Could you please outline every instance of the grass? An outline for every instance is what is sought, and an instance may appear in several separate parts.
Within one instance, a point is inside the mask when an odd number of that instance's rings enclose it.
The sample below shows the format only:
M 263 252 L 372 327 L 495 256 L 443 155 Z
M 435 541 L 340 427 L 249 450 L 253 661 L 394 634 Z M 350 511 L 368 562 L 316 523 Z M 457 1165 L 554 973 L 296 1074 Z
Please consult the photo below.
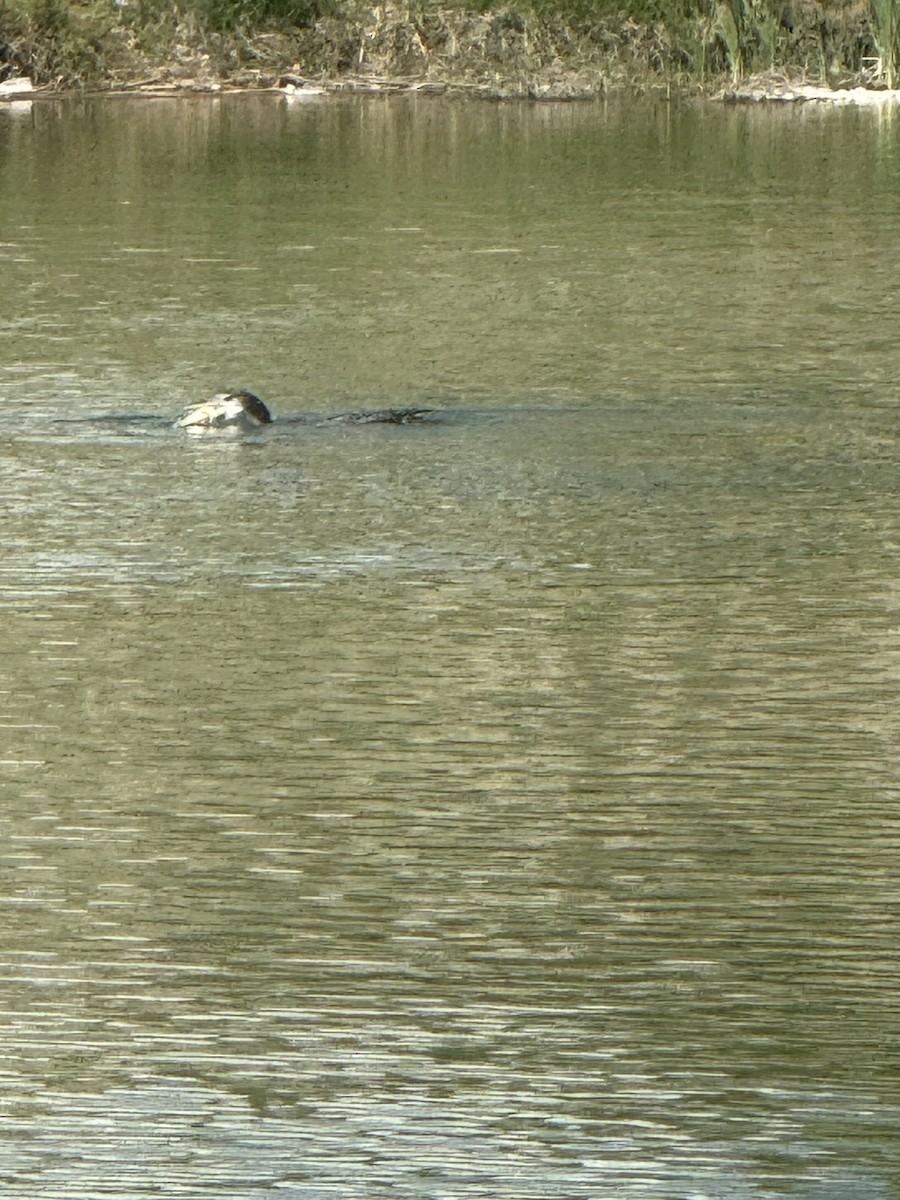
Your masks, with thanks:
M 831 82 L 859 71 L 862 58 L 879 53 L 887 82 L 893 83 L 900 54 L 900 0 L 442 0 L 406 0 L 405 5 L 373 6 L 365 0 L 149 0 L 0 0 L 0 75 L 25 72 L 37 82 L 67 87 L 98 87 L 150 75 L 175 81 L 227 79 L 264 82 L 288 71 L 322 78 L 353 72 L 435 78 L 492 80 L 521 93 L 569 76 L 575 92 L 619 86 L 695 86 L 772 70 Z
M 880 60 L 882 74 L 888 87 L 894 88 L 900 56 L 900 0 L 872 0 L 873 20 L 873 36 Z

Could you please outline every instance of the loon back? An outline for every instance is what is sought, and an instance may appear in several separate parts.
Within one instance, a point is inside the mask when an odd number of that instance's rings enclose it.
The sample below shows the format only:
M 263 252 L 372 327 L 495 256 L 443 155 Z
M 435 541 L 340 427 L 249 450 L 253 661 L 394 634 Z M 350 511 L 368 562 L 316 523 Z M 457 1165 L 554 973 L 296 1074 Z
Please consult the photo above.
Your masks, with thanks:
M 177 425 L 182 428 L 212 429 L 238 425 L 248 428 L 271 423 L 273 419 L 266 405 L 254 394 L 245 389 L 229 393 L 219 393 L 206 402 L 191 408 L 178 420 Z
M 325 418 L 327 423 L 335 422 L 357 424 L 379 423 L 404 424 L 417 420 L 433 412 L 433 408 L 412 406 L 404 408 L 388 408 L 346 413 Z

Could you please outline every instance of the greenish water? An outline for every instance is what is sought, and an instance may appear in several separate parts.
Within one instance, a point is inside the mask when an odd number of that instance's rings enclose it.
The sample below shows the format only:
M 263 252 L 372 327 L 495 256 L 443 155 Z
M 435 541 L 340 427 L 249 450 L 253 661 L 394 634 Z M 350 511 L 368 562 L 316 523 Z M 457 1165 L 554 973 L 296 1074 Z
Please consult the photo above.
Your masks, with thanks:
M 878 1199 L 900 1196 L 898 1016 L 900 822 L 897 350 L 892 294 L 900 265 L 900 125 L 869 112 L 652 106 L 501 106 L 433 101 L 342 101 L 290 106 L 271 96 L 178 102 L 116 101 L 0 109 L 0 906 L 0 1178 L 9 1197 L 307 1197 Z M 184 404 L 237 385 L 258 391 L 279 418 L 259 434 L 190 437 L 171 423 Z M 425 402 L 439 411 L 420 427 L 321 426 L 315 418 L 347 408 Z

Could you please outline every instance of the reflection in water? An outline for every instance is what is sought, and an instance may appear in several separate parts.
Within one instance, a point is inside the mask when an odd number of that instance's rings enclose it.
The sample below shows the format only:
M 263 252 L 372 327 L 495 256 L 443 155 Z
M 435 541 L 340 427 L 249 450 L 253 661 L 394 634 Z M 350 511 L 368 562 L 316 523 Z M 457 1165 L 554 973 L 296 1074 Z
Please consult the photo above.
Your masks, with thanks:
M 0 1165 L 9 1195 L 137 1197 L 207 1191 L 243 1196 L 890 1197 L 897 1181 L 893 999 L 896 969 L 897 691 L 893 358 L 871 287 L 891 272 L 893 161 L 870 114 L 774 115 L 647 108 L 344 104 L 288 109 L 265 103 L 37 107 L 32 125 L 0 128 L 0 193 L 13 216 L 3 258 L 18 286 L 3 297 L 0 445 L 4 655 L 0 663 L 5 1116 Z M 260 434 L 192 439 L 172 425 L 184 402 L 246 383 L 285 416 Z M 441 415 L 418 427 L 319 426 L 315 414 L 372 402 L 439 402 Z

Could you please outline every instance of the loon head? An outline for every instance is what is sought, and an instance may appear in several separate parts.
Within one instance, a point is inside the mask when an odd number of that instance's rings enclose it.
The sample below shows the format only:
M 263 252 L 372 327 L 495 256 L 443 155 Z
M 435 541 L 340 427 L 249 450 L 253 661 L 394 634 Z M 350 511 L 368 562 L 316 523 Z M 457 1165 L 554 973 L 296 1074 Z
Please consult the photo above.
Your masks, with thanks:
M 260 424 L 271 424 L 273 419 L 268 407 L 254 394 L 242 389 L 228 395 L 226 399 L 232 401 L 239 401 L 245 416 Z
M 254 394 L 244 389 L 235 392 L 219 393 L 204 403 L 189 409 L 176 423 L 182 428 L 191 428 L 208 429 L 239 425 L 249 428 L 272 423 L 272 415 L 264 403 Z

